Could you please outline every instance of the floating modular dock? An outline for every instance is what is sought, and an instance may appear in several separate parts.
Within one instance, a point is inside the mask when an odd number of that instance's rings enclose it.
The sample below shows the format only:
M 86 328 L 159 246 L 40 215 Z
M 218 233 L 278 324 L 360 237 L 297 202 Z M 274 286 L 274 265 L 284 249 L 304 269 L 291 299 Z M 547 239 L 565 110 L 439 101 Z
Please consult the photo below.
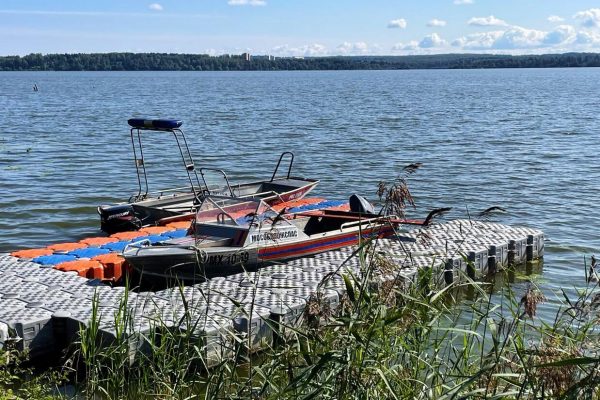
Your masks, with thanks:
M 80 328 L 88 326 L 95 316 L 99 333 L 107 344 L 117 337 L 115 320 L 127 315 L 126 332 L 132 360 L 147 345 L 157 327 L 184 330 L 202 340 L 205 359 L 209 366 L 233 355 L 240 337 L 250 353 L 271 345 L 280 333 L 276 326 L 295 326 L 308 322 L 311 306 L 317 298 L 319 306 L 334 310 L 343 300 L 346 290 L 342 274 L 360 278 L 363 269 L 355 248 L 348 247 L 305 258 L 261 268 L 257 271 L 216 278 L 191 286 L 171 288 L 156 292 L 128 292 L 122 287 L 111 287 L 96 279 L 94 267 L 82 274 L 68 268 L 56 269 L 51 258 L 24 258 L 0 253 L 0 347 L 12 341 L 19 350 L 26 350 L 34 357 L 56 354 L 78 339 Z M 493 273 L 511 264 L 517 265 L 544 257 L 544 236 L 541 230 L 479 221 L 456 220 L 414 230 L 392 239 L 377 239 L 365 261 L 388 266 L 376 269 L 375 283 L 396 282 L 411 284 L 420 269 L 431 268 L 439 284 L 449 283 L 467 276 L 474 279 Z M 90 257 L 107 256 L 92 246 L 68 257 L 57 257 L 54 262 L 86 261 Z M 122 241 L 102 244 L 117 252 Z

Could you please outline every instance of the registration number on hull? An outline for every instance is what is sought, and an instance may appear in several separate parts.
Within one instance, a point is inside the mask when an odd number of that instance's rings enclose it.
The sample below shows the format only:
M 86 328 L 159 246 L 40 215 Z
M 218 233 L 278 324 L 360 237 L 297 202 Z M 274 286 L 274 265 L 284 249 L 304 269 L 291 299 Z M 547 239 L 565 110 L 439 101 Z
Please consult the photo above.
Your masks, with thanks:
M 199 256 L 199 263 L 202 265 L 210 265 L 221 266 L 247 264 L 250 260 L 250 256 L 249 252 L 245 251 L 240 251 L 232 253 L 210 254 L 205 251 L 200 251 Z

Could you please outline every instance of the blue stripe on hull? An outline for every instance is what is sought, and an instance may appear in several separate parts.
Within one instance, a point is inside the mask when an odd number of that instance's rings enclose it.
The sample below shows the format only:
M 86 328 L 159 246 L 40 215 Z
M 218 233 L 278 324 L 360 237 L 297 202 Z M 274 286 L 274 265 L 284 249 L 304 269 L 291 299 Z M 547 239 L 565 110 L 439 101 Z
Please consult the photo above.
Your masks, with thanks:
M 279 249 L 267 250 L 263 253 L 258 254 L 260 258 L 273 258 L 271 257 L 284 258 L 285 256 L 298 255 L 302 255 L 294 253 L 310 253 L 318 251 L 319 248 L 334 245 L 339 245 L 339 247 L 344 247 L 343 244 L 353 243 L 358 240 L 358 235 L 352 235 L 349 237 L 335 238 L 328 241 L 319 241 L 315 243 L 305 245 L 301 247 L 295 247 L 288 249 Z M 373 235 L 377 235 L 378 234 L 371 233 L 363 236 L 364 239 L 367 239 Z

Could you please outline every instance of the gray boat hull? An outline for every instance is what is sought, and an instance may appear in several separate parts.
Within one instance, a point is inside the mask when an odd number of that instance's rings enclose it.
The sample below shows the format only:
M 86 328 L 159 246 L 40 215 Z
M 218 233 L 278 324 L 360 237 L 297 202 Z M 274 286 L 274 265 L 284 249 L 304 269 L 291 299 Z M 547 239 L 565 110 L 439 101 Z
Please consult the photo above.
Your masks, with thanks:
M 211 247 L 209 253 L 202 249 L 197 249 L 190 247 L 164 246 L 151 246 L 128 250 L 126 256 L 129 263 L 142 278 L 162 278 L 185 281 L 198 281 L 215 276 L 220 276 L 256 268 L 259 262 L 256 250 L 227 247 Z

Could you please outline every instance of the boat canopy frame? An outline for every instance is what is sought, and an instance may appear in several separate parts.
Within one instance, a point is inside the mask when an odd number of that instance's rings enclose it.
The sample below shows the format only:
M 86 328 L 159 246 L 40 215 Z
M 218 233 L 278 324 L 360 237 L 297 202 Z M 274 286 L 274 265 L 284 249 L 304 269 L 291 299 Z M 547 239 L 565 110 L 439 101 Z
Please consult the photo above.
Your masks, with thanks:
M 148 198 L 149 190 L 148 178 L 144 158 L 142 139 L 142 131 L 153 131 L 168 132 L 172 134 L 175 139 L 191 188 L 181 188 L 184 189 L 191 189 L 195 197 L 201 196 L 201 188 L 200 179 L 196 170 L 194 161 L 192 156 L 183 130 L 179 128 L 181 122 L 170 124 L 160 124 L 160 122 L 174 122 L 170 120 L 150 120 L 150 122 L 159 122 L 158 124 L 149 123 L 141 125 L 137 123 L 140 120 L 132 119 L 127 122 L 132 126 L 130 132 L 134 161 L 138 183 L 138 193 L 130 197 L 129 202 L 135 202 L 142 201 Z
M 130 197 L 128 202 L 133 203 L 146 200 L 154 193 L 180 192 L 184 191 L 194 195 L 194 204 L 198 205 L 206 196 L 215 195 L 221 195 L 226 193 L 233 198 L 237 197 L 226 173 L 221 169 L 205 167 L 196 169 L 195 163 L 190 151 L 185 134 L 181 128 L 183 121 L 168 119 L 148 119 L 134 118 L 127 121 L 131 127 L 130 134 L 138 184 L 138 192 Z M 164 132 L 171 133 L 175 140 L 186 172 L 190 187 L 181 187 L 150 192 L 145 162 L 142 135 L 144 131 Z M 285 150 L 280 156 L 269 182 L 273 182 L 277 179 L 290 179 L 294 161 L 294 153 Z M 215 192 L 208 184 L 205 174 L 210 171 L 223 176 L 224 183 L 219 192 Z M 286 157 L 290 159 L 287 168 L 287 175 L 277 176 L 280 168 L 285 162 Z M 276 192 L 268 191 L 255 196 L 260 196 Z

